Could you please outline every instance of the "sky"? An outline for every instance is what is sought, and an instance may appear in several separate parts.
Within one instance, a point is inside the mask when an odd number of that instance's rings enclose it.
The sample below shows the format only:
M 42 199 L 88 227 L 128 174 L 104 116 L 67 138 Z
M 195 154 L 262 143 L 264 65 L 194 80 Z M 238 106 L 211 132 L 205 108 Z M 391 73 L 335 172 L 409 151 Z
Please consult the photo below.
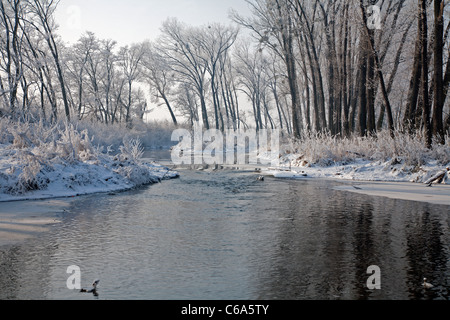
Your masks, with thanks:
M 58 32 L 65 42 L 75 43 L 85 31 L 94 32 L 98 38 L 116 40 L 119 45 L 128 45 L 133 43 L 156 39 L 159 34 L 162 23 L 169 17 L 176 17 L 181 21 L 193 25 L 202 25 L 213 22 L 230 23 L 228 15 L 230 7 L 243 14 L 248 16 L 250 12 L 246 0 L 60 0 L 56 15 L 56 19 L 59 26 Z

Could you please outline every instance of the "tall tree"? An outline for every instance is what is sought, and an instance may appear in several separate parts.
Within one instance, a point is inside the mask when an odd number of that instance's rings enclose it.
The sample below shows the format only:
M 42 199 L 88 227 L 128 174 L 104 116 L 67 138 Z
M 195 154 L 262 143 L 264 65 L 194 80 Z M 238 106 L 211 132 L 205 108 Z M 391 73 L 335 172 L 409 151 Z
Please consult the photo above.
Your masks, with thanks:
M 138 80 L 141 75 L 141 61 L 143 57 L 144 53 L 144 44 L 132 44 L 134 45 L 122 47 L 119 52 L 119 57 L 123 72 L 128 86 L 128 90 L 127 99 L 125 107 L 125 121 L 128 127 L 132 126 L 131 110 L 132 110 L 133 83 Z
M 194 28 L 186 26 L 175 19 L 168 19 L 163 23 L 162 32 L 162 36 L 159 40 L 159 46 L 161 54 L 168 60 L 171 67 L 177 73 L 190 81 L 196 90 L 200 100 L 203 125 L 206 130 L 210 129 L 206 100 L 206 91 L 207 81 L 206 76 L 208 63 L 206 58 L 203 54 L 201 44 L 200 46 L 197 30 Z
M 71 115 L 64 75 L 64 73 L 59 52 L 59 47 L 55 39 L 54 30 L 56 26 L 54 19 L 54 14 L 57 4 L 54 0 L 32 0 L 32 10 L 39 24 L 31 22 L 36 29 L 45 39 L 51 52 L 56 67 L 57 75 L 60 85 L 66 118 L 70 122 Z
M 443 124 L 444 91 L 443 72 L 443 53 L 444 45 L 443 41 L 444 31 L 444 20 L 443 16 L 444 10 L 444 1 L 440 0 L 434 0 L 434 40 L 433 44 L 434 60 L 434 74 L 433 78 L 434 98 L 434 102 L 432 120 L 432 124 L 433 134 L 439 137 L 440 143 L 444 144 L 445 140 Z
M 384 79 L 381 62 L 377 51 L 375 45 L 375 40 L 373 35 L 374 34 L 370 32 L 365 8 L 362 0 L 360 0 L 360 6 L 362 14 L 364 26 L 363 28 L 365 29 L 368 36 L 368 40 L 370 45 L 370 52 L 373 56 L 377 72 L 377 75 L 380 82 L 381 90 L 383 99 L 386 109 L 388 117 L 388 124 L 391 136 L 394 137 L 394 123 L 392 111 L 391 106 L 389 99 L 387 90 Z
M 142 61 L 142 65 L 144 69 L 143 73 L 152 88 L 155 92 L 153 95 L 157 100 L 162 99 L 168 110 L 174 125 L 178 125 L 178 122 L 171 104 L 169 100 L 169 92 L 171 88 L 175 86 L 174 73 L 168 65 L 167 61 L 153 48 L 152 44 L 147 43 Z
M 422 27 L 420 35 L 421 47 L 421 62 L 422 66 L 421 79 L 422 109 L 422 123 L 426 141 L 425 142 L 427 147 L 431 149 L 432 143 L 432 136 L 430 120 L 430 112 L 428 84 L 428 36 L 427 13 L 427 0 L 418 0 L 419 12 L 419 18 L 421 22 Z

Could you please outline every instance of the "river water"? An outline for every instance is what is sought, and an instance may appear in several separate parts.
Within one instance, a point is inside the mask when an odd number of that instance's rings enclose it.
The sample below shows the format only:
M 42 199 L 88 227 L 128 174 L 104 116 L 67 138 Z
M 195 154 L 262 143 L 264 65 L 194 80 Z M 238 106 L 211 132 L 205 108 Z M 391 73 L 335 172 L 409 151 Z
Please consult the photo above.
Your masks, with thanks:
M 57 215 L 61 222 L 52 226 L 50 230 L 22 243 L 0 249 L 0 299 L 89 299 L 200 300 L 333 299 L 450 299 L 450 214 L 447 206 L 367 196 L 335 190 L 342 183 L 328 180 L 282 180 L 267 178 L 261 183 L 254 172 L 229 168 L 217 171 L 180 169 L 181 178 L 123 193 L 93 195 L 64 200 L 70 204 Z M 73 264 L 80 268 L 82 286 L 89 287 L 94 279 L 100 279 L 98 297 L 68 289 L 66 283 L 69 276 L 66 269 Z M 380 267 L 381 289 L 369 289 L 367 268 L 373 265 Z M 435 287 L 427 291 L 421 286 L 425 276 Z

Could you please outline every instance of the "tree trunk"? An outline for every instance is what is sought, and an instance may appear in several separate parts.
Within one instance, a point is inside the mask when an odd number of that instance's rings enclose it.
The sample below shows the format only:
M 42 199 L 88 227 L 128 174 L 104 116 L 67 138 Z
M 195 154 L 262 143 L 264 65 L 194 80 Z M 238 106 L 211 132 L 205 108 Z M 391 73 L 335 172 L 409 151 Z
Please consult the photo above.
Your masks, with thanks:
M 369 135 L 376 134 L 375 119 L 375 57 L 373 51 L 369 50 L 368 54 L 367 73 L 367 130 Z M 374 38 L 374 30 L 368 30 L 369 34 L 369 37 Z
M 396 57 L 394 61 L 394 66 L 390 75 L 390 77 L 388 81 L 387 89 L 388 95 L 391 92 L 395 77 L 397 73 L 399 65 L 400 65 L 401 56 L 409 31 L 413 24 L 413 20 L 408 26 L 403 35 L 398 49 L 396 55 Z M 377 130 L 379 131 L 382 129 L 385 116 L 386 108 L 387 107 L 383 104 L 382 104 L 380 112 L 377 123 Z M 400 113 L 400 108 L 399 111 Z
M 423 129 L 425 134 L 426 144 L 426 148 L 431 148 L 432 144 L 432 136 L 430 120 L 429 91 L 428 93 L 428 36 L 427 15 L 426 0 L 419 0 L 419 18 L 422 22 L 421 42 L 422 46 L 421 55 L 422 70 L 421 77 L 422 107 L 422 113 Z
M 382 92 L 383 100 L 385 104 L 388 117 L 388 122 L 390 133 L 392 138 L 394 138 L 394 124 L 392 111 L 385 83 L 380 60 L 377 51 L 375 47 L 375 40 L 368 27 L 366 12 L 363 5 L 363 1 L 360 0 L 360 6 L 362 13 L 364 25 L 368 38 L 370 44 L 371 54 L 373 54 L 375 61 L 375 65 L 377 70 L 377 74 L 380 82 Z
M 360 40 L 361 42 L 360 48 L 359 67 L 360 76 L 359 89 L 359 99 L 358 122 L 358 126 L 359 132 L 361 136 L 365 136 L 367 133 L 367 45 L 368 45 L 366 41 L 362 41 L 365 39 L 365 35 L 363 33 Z
M 444 100 L 443 89 L 444 91 L 443 82 L 443 32 L 444 34 L 443 18 L 444 2 L 441 0 L 434 0 L 434 13 L 435 17 L 434 28 L 434 77 L 433 81 L 434 91 L 434 104 L 432 120 L 433 130 L 433 134 L 438 137 L 441 144 L 445 144 L 444 130 L 443 125 L 443 112 Z
M 418 20 L 418 24 L 417 37 L 415 46 L 414 61 L 413 69 L 410 82 L 407 105 L 404 116 L 403 123 L 404 128 L 408 130 L 408 132 L 412 133 L 415 127 L 416 114 L 416 110 L 418 101 L 420 82 L 422 71 L 422 64 L 421 53 L 422 49 L 421 36 L 423 32 L 423 28 L 422 21 L 419 16 Z

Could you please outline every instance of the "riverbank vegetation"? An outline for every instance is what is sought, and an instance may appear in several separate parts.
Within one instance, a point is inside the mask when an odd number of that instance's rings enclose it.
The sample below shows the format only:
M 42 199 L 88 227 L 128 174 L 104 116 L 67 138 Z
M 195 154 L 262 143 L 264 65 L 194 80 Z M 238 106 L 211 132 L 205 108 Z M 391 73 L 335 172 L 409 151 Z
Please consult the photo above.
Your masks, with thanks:
M 141 158 L 145 150 L 138 130 L 127 131 L 121 142 L 116 138 L 102 136 L 104 128 L 94 130 L 76 126 L 72 124 L 57 123 L 50 126 L 42 122 L 30 123 L 17 122 L 5 119 L 0 119 L 0 201 L 26 199 L 35 199 L 74 196 L 88 193 L 121 191 L 159 182 L 163 179 L 175 178 L 179 174 L 163 166 L 153 163 L 142 161 Z M 88 133 L 100 133 L 96 138 Z M 113 130 L 107 133 L 114 134 Z
M 247 0 L 252 15 L 247 17 L 232 9 L 229 24 L 215 23 L 199 26 L 189 25 L 170 17 L 162 24 L 159 38 L 124 46 L 111 39 L 96 37 L 95 30 L 84 33 L 76 43 L 69 44 L 59 37 L 55 12 L 58 2 L 46 0 L 1 0 L 0 6 L 0 105 L 2 152 L 7 159 L 20 158 L 26 163 L 19 175 L 36 177 L 53 154 L 64 161 L 89 161 L 109 152 L 108 146 L 127 148 L 122 143 L 138 137 L 145 147 L 170 145 L 170 131 L 181 125 L 190 128 L 200 122 L 205 129 L 229 130 L 264 129 L 280 129 L 287 144 L 281 156 L 295 155 L 294 160 L 327 166 L 331 163 L 355 161 L 359 159 L 379 161 L 401 161 L 412 167 L 433 163 L 440 168 L 449 165 L 450 104 L 447 95 L 450 79 L 450 28 L 448 3 L 441 0 L 389 0 L 378 2 L 359 0 L 347 1 Z M 151 125 L 156 111 L 167 115 L 167 125 Z M 41 183 L 28 178 L 21 188 L 32 189 Z M 3 180 L 8 174 L 4 169 L 2 173 Z

